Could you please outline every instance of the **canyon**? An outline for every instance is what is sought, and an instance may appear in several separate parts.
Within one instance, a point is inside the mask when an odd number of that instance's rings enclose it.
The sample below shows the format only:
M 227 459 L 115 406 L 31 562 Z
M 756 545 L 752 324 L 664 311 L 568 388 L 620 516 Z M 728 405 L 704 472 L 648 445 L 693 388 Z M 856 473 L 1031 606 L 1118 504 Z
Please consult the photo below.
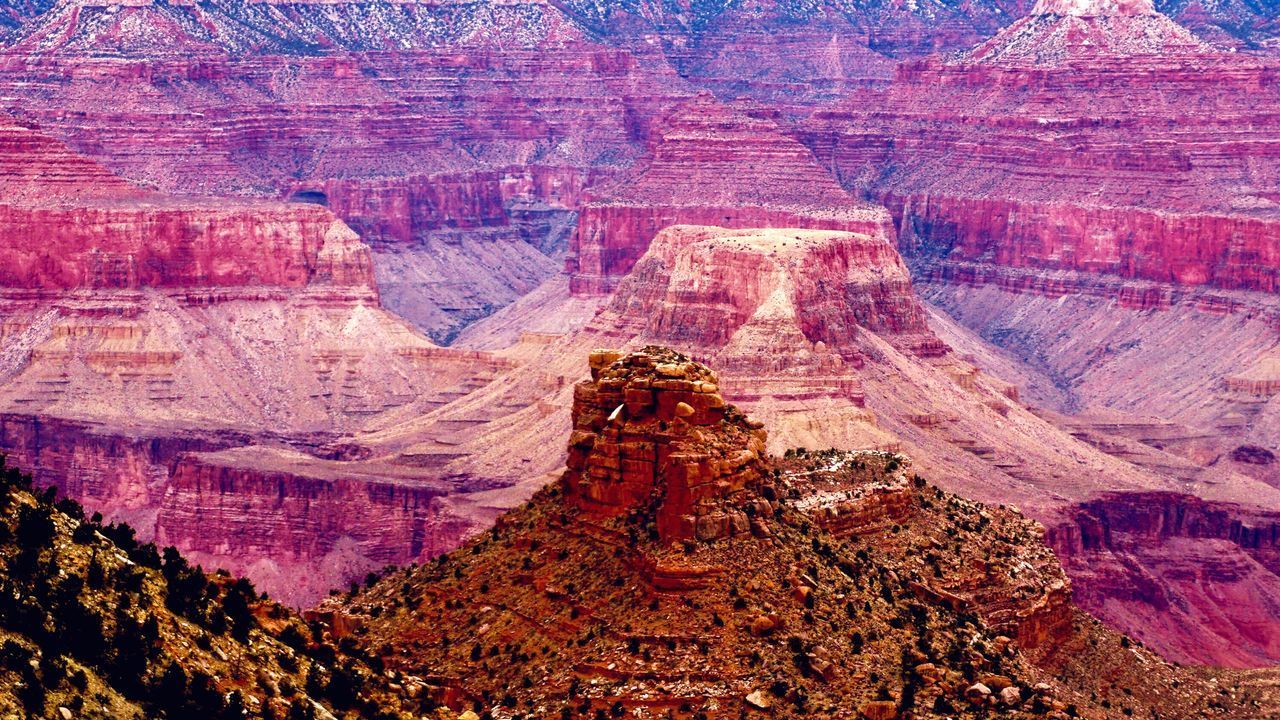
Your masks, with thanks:
M 430 397 L 446 403 L 505 366 L 476 353 L 441 348 L 381 307 L 369 247 L 327 209 L 308 204 L 168 196 L 135 187 L 28 127 L 12 123 L 1 127 L 5 230 L 0 248 L 3 355 L 0 440 L 11 460 L 115 519 L 135 523 L 147 537 L 178 544 L 205 563 L 253 573 L 271 593 L 299 603 L 370 569 L 448 548 L 476 526 L 442 506 L 441 497 L 486 483 L 401 469 L 401 477 L 334 478 L 305 471 L 309 459 L 353 459 L 363 452 L 340 439 L 375 417 Z M 351 513 L 354 502 L 404 528 L 400 536 L 376 532 Z M 245 471 L 242 456 L 283 457 L 274 465 L 265 457 Z
M 0 342 L 0 446 L 16 464 L 201 563 L 250 575 L 275 598 L 304 606 L 384 565 L 423 562 L 461 544 L 558 477 L 591 350 L 667 345 L 720 370 L 714 393 L 770 426 L 764 453 L 825 448 L 902 453 L 926 479 L 974 501 L 1015 508 L 1042 523 L 1082 607 L 1173 660 L 1235 666 L 1272 665 L 1280 656 L 1277 559 L 1280 239 L 1276 211 L 1276 66 L 1262 10 L 1143 2 L 931 3 L 863 8 L 845 2 L 663 5 L 518 2 L 65 3 L 6 7 L 13 22 L 0 50 Z

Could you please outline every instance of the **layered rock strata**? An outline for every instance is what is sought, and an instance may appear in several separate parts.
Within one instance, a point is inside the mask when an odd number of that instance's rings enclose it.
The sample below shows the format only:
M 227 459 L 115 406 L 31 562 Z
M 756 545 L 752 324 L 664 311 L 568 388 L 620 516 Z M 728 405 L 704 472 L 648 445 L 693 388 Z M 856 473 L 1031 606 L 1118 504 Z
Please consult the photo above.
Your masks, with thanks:
M 800 228 L 838 230 L 882 236 L 892 233 L 886 213 L 848 195 L 820 168 L 807 148 L 784 136 L 773 121 L 732 109 L 703 96 L 681 107 L 654 131 L 651 151 L 636 171 L 616 183 L 591 190 L 585 197 L 567 265 L 572 293 L 586 295 L 606 293 L 631 269 L 659 231 L 668 226 L 682 224 L 743 228 Z
M 159 538 L 196 553 L 202 562 L 244 570 L 285 601 L 304 602 L 388 562 L 407 562 L 451 547 L 492 512 L 440 502 L 442 495 L 490 488 L 466 479 L 442 480 L 428 467 L 392 468 L 379 474 L 350 467 L 372 453 L 339 437 L 413 403 L 445 404 L 490 381 L 511 365 L 482 353 L 441 349 L 381 308 L 368 245 L 328 210 L 315 204 L 167 196 L 134 187 L 29 126 L 0 124 L 0 187 L 5 188 L 0 236 L 0 451 L 106 516 L 133 522 L 144 538 Z M 380 514 L 401 533 L 371 536 L 364 520 Z M 261 467 L 245 467 L 242 457 L 260 458 Z
M 1080 605 L 1130 632 L 1173 661 L 1243 667 L 1273 663 L 1280 645 L 1273 613 L 1273 599 L 1280 588 L 1280 515 L 1244 506 L 1212 503 L 1195 497 L 1171 493 L 1113 494 L 1075 507 L 1071 522 L 1053 527 L 1047 537 L 1076 583 Z
M 904 253 L 920 257 L 921 263 L 972 262 L 1038 272 L 1071 271 L 1180 285 L 1275 292 L 1277 207 L 1267 188 L 1280 172 L 1264 132 L 1280 100 L 1272 90 L 1276 68 L 1268 61 L 1222 52 L 1202 43 L 1147 2 L 1042 2 L 1026 17 L 965 54 L 903 63 L 885 91 L 853 97 L 841 108 L 817 113 L 801 134 L 822 161 L 833 166 L 844 185 L 884 201 L 896 214 Z
M 650 511 L 659 540 L 714 539 L 748 531 L 747 517 L 734 508 L 733 496 L 764 477 L 765 469 L 761 457 L 765 450 L 765 432 L 729 409 L 718 391 L 717 378 L 706 369 L 669 352 L 650 349 L 622 360 L 619 353 L 601 352 L 591 355 L 592 378 L 575 386 L 572 434 L 566 472 L 561 481 L 567 501 L 591 513 L 610 515 Z
M 564 229 L 524 222 L 520 208 L 533 203 L 568 212 L 596 172 L 613 173 L 639 157 L 651 120 L 691 93 L 657 52 L 601 44 L 549 3 L 301 3 L 175 5 L 74 3 L 59 7 L 24 27 L 7 45 L 0 64 L 0 83 L 14 93 L 9 109 L 35 122 L 128 179 L 177 194 L 234 194 L 326 205 L 370 244 L 387 304 L 444 343 L 467 324 L 511 302 L 554 273 L 562 258 Z
M 768 448 L 779 453 L 789 447 L 875 448 L 910 453 L 923 474 L 938 475 L 946 487 L 990 503 L 1014 505 L 1053 528 L 1071 524 L 1072 509 L 1105 493 L 1192 492 L 1218 503 L 1256 504 L 1276 497 L 1269 465 L 1237 462 L 1232 454 L 1242 441 L 1222 445 L 1193 430 L 1129 433 L 1123 421 L 1086 423 L 1028 410 L 1019 398 L 1029 396 L 1038 402 L 1069 403 L 1072 388 L 1015 361 L 915 299 L 907 271 L 890 243 L 870 237 L 832 231 L 674 227 L 662 231 L 595 318 L 561 338 L 528 338 L 504 352 L 542 374 L 560 403 L 571 403 L 568 384 L 579 370 L 564 362 L 565 355 L 608 344 L 627 347 L 666 342 L 724 368 L 717 384 L 721 394 L 771 425 Z M 1194 366 L 1203 369 L 1203 353 L 1190 344 L 1181 355 L 1162 350 L 1158 338 L 1174 335 L 1180 323 L 1235 351 L 1218 356 L 1224 368 L 1250 364 L 1272 345 L 1266 334 L 1257 334 L 1268 314 L 1227 316 L 1209 310 L 1148 312 L 1142 302 L 1169 297 L 1167 285 L 1133 286 L 1133 310 L 1117 309 L 1109 299 L 1061 295 L 1080 292 L 1065 273 L 1028 285 L 1041 309 L 1045 325 L 1025 342 L 1040 342 L 1070 363 L 1060 370 L 1065 378 L 1081 367 L 1109 366 L 1084 339 L 1106 337 L 1118 364 L 1095 379 L 1140 405 L 1175 397 L 1189 411 L 1220 413 L 1225 423 L 1241 406 L 1205 402 L 1204 392 L 1175 382 Z M 1184 551 L 1124 554 L 1135 571 L 1160 575 L 1180 552 L 1194 567 L 1214 543 L 1208 538 L 1190 538 Z M 535 468 L 538 443 L 530 444 L 506 418 L 475 426 L 479 436 L 517 448 Z M 1174 649 L 1222 642 L 1169 626 L 1142 636 L 1152 647 Z M 993 324 L 1021 306 L 1003 291 L 982 287 L 985 306 Z M 1175 308 L 1187 303 L 1216 307 L 1233 293 L 1186 288 L 1175 291 Z M 1087 595 L 1123 574 L 1093 573 L 1069 564 Z M 518 420 L 525 428 L 567 428 L 567 421 L 528 410 Z M 1206 606 L 1202 596 L 1174 583 L 1169 586 L 1169 602 Z M 1137 633 L 1136 611 L 1111 613 L 1090 605 L 1118 627 Z M 1138 387 L 1131 378 L 1155 367 L 1169 369 L 1159 386 Z M 493 467 L 501 459 L 479 455 L 456 466 Z M 1064 312 L 1075 318 L 1081 333 L 1062 334 L 1059 321 Z M 1270 571 L 1254 575 L 1243 585 L 1263 591 Z M 1252 649 L 1228 660 L 1236 665 L 1258 662 Z M 1272 616 L 1267 602 L 1251 602 L 1250 614 Z M 1007 374 L 1025 385 L 1014 387 L 998 378 Z M 927 283 L 928 298 L 938 298 L 935 283 Z M 519 395 L 510 387 L 494 399 Z M 850 522 L 858 522 L 859 510 L 849 508 Z

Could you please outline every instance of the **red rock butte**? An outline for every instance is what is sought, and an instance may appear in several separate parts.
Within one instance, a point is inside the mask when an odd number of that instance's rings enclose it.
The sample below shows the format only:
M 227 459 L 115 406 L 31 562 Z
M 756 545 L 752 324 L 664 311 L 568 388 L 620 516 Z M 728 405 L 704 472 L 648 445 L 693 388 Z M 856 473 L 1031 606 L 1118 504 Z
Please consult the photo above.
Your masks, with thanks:
M 783 372 L 800 375 L 861 366 L 858 336 L 863 331 L 878 332 L 907 351 L 934 356 L 946 350 L 927 327 L 922 307 L 913 295 L 909 272 L 892 243 L 881 234 L 787 228 L 730 228 L 677 225 L 660 231 L 629 275 L 623 279 L 595 325 L 629 330 L 648 340 L 692 349 L 736 374 Z
M 765 431 L 724 402 L 713 373 L 673 352 L 650 348 L 626 356 L 612 351 L 597 351 L 590 356 L 591 378 L 576 385 L 574 393 L 574 429 L 569 446 L 568 468 L 561 481 L 567 500 L 589 512 L 614 515 L 636 512 L 651 512 L 659 540 L 666 542 L 714 539 L 748 531 L 748 519 L 731 497 L 764 478 Z

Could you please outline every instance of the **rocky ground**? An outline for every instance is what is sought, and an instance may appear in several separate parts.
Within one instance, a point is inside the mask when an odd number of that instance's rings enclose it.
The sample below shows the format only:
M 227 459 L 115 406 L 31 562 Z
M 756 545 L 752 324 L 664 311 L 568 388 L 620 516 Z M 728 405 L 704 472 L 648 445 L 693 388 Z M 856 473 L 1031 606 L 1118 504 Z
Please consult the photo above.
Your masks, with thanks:
M 78 503 L 32 487 L 30 477 L 0 465 L 0 718 L 110 719 L 159 718 L 375 718 L 386 720 L 416 717 L 425 709 L 412 681 L 385 671 L 379 661 L 348 645 L 341 647 L 329 633 L 257 592 L 250 582 L 223 573 L 209 574 L 189 564 L 176 550 L 137 542 L 134 529 L 124 524 L 102 524 L 99 516 L 85 517 Z
M 592 355 L 592 377 L 577 386 L 568 472 L 526 505 L 502 516 L 494 529 L 435 562 L 395 572 L 326 604 L 370 651 L 403 672 L 430 676 L 434 695 L 457 709 L 496 717 L 988 717 L 1260 717 L 1275 700 L 1232 676 L 1211 679 L 1171 665 L 1071 607 L 1069 584 L 1042 538 L 1044 528 L 1013 510 L 979 505 L 943 492 L 912 472 L 907 458 L 884 452 L 794 451 L 779 459 L 763 456 L 765 429 L 722 401 L 713 372 L 667 349 L 647 348 L 629 355 L 602 352 Z

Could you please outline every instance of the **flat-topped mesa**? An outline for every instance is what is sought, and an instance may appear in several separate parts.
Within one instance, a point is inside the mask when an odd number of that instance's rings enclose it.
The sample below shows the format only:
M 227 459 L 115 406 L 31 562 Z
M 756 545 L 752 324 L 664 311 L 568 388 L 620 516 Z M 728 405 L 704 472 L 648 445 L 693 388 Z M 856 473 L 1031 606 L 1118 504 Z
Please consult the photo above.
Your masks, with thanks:
M 568 501 L 587 512 L 609 517 L 630 513 L 653 538 L 663 542 L 694 540 L 708 541 L 751 531 L 745 507 L 752 494 L 746 489 L 764 478 L 765 430 L 722 400 L 714 372 L 671 350 L 651 346 L 628 355 L 602 350 L 591 353 L 591 378 L 575 386 L 572 431 L 566 470 L 560 482 Z
M 611 291 L 642 255 L 655 235 L 665 227 L 682 224 L 743 228 L 816 228 L 892 236 L 892 226 L 887 211 L 852 197 L 819 165 L 809 149 L 784 135 L 773 121 L 737 110 L 704 95 L 685 104 L 653 130 L 652 147 L 640 170 L 625 180 L 588 192 L 566 265 L 572 293 L 591 296 Z
M 919 355 L 941 355 L 947 350 L 927 327 L 923 310 L 912 289 L 910 275 L 892 242 L 885 237 L 834 230 L 744 229 L 678 225 L 662 229 L 630 275 L 622 281 L 601 318 L 617 327 L 633 328 L 643 340 L 678 347 L 710 359 L 734 377 L 787 375 L 808 377 L 837 375 L 861 364 L 859 336 L 863 330 L 874 332 L 901 349 Z

